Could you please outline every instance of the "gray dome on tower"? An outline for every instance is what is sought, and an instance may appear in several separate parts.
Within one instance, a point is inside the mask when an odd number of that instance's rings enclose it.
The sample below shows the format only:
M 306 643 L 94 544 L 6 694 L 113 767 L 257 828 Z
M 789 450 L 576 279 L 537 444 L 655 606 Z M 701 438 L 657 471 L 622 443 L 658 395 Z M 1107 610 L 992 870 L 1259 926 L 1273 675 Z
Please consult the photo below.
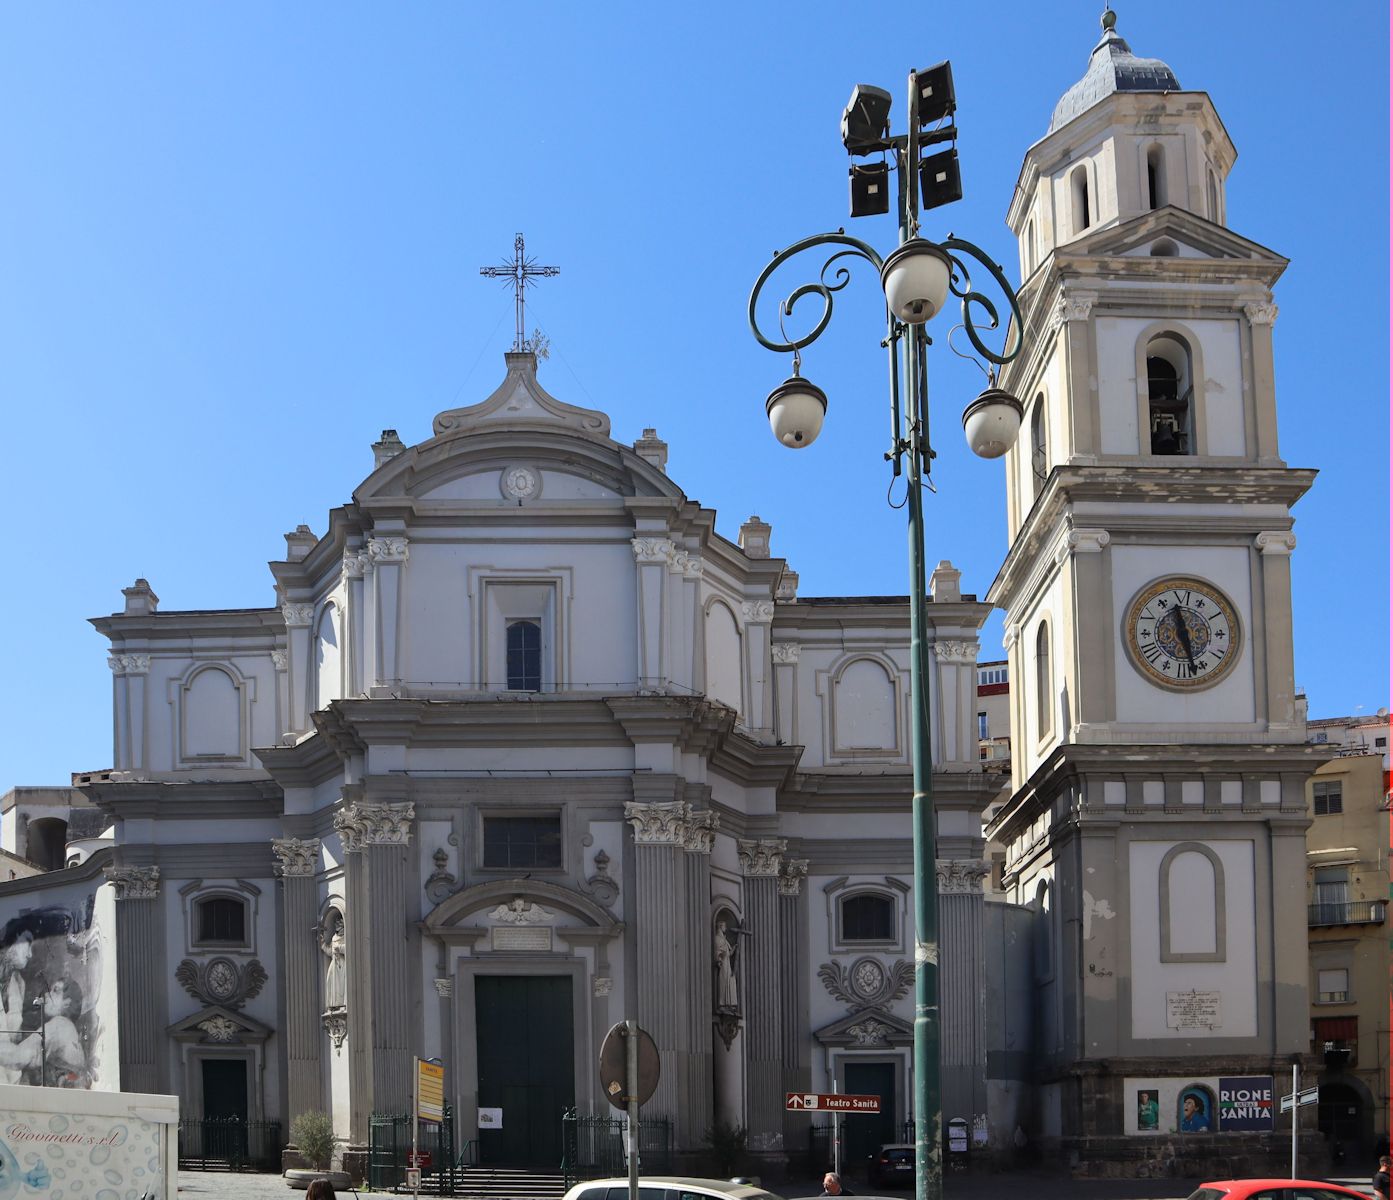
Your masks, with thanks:
M 1093 49 L 1085 75 L 1065 93 L 1056 105 L 1049 128 L 1052 133 L 1112 94 L 1118 92 L 1168 92 L 1181 90 L 1178 80 L 1168 65 L 1159 59 L 1136 57 L 1126 41 L 1116 31 L 1116 13 L 1107 8 L 1102 17 L 1103 37 Z

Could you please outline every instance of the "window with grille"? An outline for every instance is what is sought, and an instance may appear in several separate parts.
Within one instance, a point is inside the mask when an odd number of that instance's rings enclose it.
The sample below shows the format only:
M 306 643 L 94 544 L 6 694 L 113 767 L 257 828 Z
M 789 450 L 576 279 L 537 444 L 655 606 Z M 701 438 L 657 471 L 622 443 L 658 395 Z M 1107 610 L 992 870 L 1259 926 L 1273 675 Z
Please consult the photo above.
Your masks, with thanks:
M 507 688 L 511 690 L 536 692 L 541 690 L 541 626 L 537 621 L 519 620 L 510 623 L 507 627 L 506 662 Z
M 197 906 L 198 924 L 198 942 L 205 943 L 244 945 L 246 941 L 246 905 L 241 901 L 227 897 L 212 897 L 199 902 Z
M 894 939 L 893 919 L 894 905 L 890 898 L 873 894 L 861 894 L 845 898 L 840 905 L 841 937 L 844 942 L 861 941 L 890 941 Z
M 1341 1003 L 1349 1001 L 1349 969 L 1340 969 L 1326 969 L 1317 971 L 1317 990 L 1319 1003 Z
M 1313 784 L 1313 799 L 1315 815 L 1327 815 L 1338 814 L 1342 812 L 1342 783 L 1337 781 L 1322 781 Z
M 988 715 L 985 711 L 977 713 L 978 731 L 978 736 L 979 740 L 986 740 L 989 738 Z
M 559 869 L 562 865 L 561 824 L 559 815 L 544 816 L 488 816 L 483 819 L 483 865 L 487 868 L 510 869 L 524 868 Z

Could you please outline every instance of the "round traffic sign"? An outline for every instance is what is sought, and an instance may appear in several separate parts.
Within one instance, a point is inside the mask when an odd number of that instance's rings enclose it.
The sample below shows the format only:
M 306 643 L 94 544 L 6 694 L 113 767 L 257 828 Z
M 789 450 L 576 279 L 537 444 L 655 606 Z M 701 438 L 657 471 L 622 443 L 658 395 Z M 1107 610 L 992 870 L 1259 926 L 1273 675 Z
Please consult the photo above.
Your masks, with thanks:
M 627 1068 L 627 1027 L 624 1021 L 613 1026 L 604 1037 L 599 1056 L 599 1075 L 602 1089 L 606 1098 L 613 1107 L 627 1111 L 628 1097 L 626 1080 Z M 658 1050 L 652 1038 L 646 1031 L 636 1027 L 638 1043 L 638 1074 L 636 1096 L 637 1103 L 642 1105 L 652 1097 L 660 1077 L 660 1068 Z

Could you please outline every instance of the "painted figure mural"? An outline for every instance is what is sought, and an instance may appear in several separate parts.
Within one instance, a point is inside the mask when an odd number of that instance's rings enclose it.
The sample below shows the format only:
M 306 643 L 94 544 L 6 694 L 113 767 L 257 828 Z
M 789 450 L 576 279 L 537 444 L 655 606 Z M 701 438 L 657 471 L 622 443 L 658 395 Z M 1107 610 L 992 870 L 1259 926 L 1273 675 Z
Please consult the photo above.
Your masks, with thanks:
M 90 1089 L 96 1076 L 95 1052 L 101 1031 L 97 1010 L 100 988 L 101 949 L 92 921 L 94 896 L 78 912 L 58 905 L 23 911 L 0 927 L 0 1077 L 0 1082 Z

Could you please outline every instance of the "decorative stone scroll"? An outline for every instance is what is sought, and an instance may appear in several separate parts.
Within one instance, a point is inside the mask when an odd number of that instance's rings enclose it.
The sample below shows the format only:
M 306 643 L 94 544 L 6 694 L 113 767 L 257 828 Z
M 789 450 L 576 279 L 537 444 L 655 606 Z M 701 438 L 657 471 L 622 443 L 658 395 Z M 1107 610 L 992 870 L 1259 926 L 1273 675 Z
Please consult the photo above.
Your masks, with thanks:
M 746 622 L 759 624 L 772 622 L 776 605 L 772 600 L 744 601 L 741 606 L 742 612 Z
M 227 1017 L 220 1015 L 216 1015 L 198 1023 L 196 1027 L 204 1032 L 206 1041 L 214 1043 L 233 1043 L 239 1041 L 239 1036 L 244 1027 Z
M 897 960 L 887 968 L 877 959 L 863 956 L 848 968 L 835 960 L 819 966 L 818 977 L 833 998 L 848 1005 L 854 1010 L 882 1008 L 898 999 L 908 990 L 914 979 L 914 963 L 905 959 Z
M 782 862 L 778 880 L 779 895 L 792 897 L 801 894 L 802 886 L 808 872 L 810 860 L 784 857 Z
M 801 644 L 794 642 L 786 642 L 784 643 L 774 643 L 772 647 L 772 659 L 775 664 L 796 664 L 800 661 Z
M 302 840 L 294 838 L 272 839 L 271 845 L 276 861 L 273 865 L 274 874 L 283 877 L 295 877 L 314 876 L 319 868 L 320 842 L 316 839 Z
M 114 887 L 117 900 L 146 900 L 158 898 L 159 893 L 160 868 L 156 866 L 140 867 L 129 866 L 115 867 L 105 867 L 105 877 Z
M 409 557 L 409 541 L 403 536 L 384 536 L 370 538 L 367 544 L 368 555 L 373 564 L 398 564 L 406 562 Z
M 336 1054 L 340 1052 L 346 1038 L 348 1018 L 346 1010 L 341 1009 L 323 1014 L 322 1018 L 323 1026 L 332 1041 Z
M 955 641 L 935 641 L 932 645 L 934 656 L 939 663 L 970 665 L 977 661 L 978 647 L 975 642 Z
M 1055 550 L 1054 558 L 1056 565 L 1061 565 L 1073 554 L 1082 554 L 1099 553 L 1110 543 L 1111 538 L 1109 532 L 1103 529 L 1081 528 L 1069 529 L 1066 536 L 1062 538 Z
M 366 549 L 362 548 L 346 549 L 343 556 L 343 573 L 346 578 L 351 579 L 362 578 L 371 568 L 372 560 Z
M 205 963 L 186 958 L 180 962 L 174 973 L 176 981 L 193 997 L 203 1003 L 235 1010 L 260 993 L 268 978 L 267 972 L 257 958 L 240 966 L 228 957 L 217 957 Z
M 1245 304 L 1243 311 L 1252 326 L 1273 326 L 1280 310 L 1274 302 L 1252 302 Z
M 448 999 L 454 996 L 454 982 L 453 978 L 445 977 L 434 979 L 434 983 L 438 996 L 442 999 Z
M 936 865 L 937 887 L 939 894 L 980 894 L 982 890 L 982 881 L 990 872 L 990 864 L 979 860 L 937 860 Z
M 889 1045 L 889 1035 L 894 1031 L 892 1026 L 869 1016 L 847 1027 L 846 1032 L 851 1039 L 853 1045 L 860 1047 L 877 1047 Z
M 379 804 L 358 802 L 349 804 L 334 814 L 333 823 L 343 842 L 345 851 L 349 853 L 360 852 L 371 845 L 409 845 L 415 806 L 411 803 Z
M 689 579 L 697 579 L 703 572 L 703 562 L 699 555 L 674 546 L 668 560 L 670 571 Z
M 449 855 L 443 847 L 438 847 L 432 857 L 434 869 L 430 876 L 425 880 L 424 887 L 427 897 L 433 904 L 438 904 L 458 889 L 458 882 L 453 874 L 447 870 Z
M 595 873 L 585 881 L 585 889 L 596 902 L 607 908 L 613 905 L 619 894 L 619 886 L 609 871 L 610 857 L 604 849 L 598 849 L 593 858 Z
M 151 660 L 149 654 L 121 654 L 108 657 L 107 662 L 114 675 L 121 676 L 144 675 L 148 674 Z
M 1056 322 L 1061 325 L 1065 323 L 1089 320 L 1092 308 L 1099 298 L 1098 293 L 1089 291 L 1077 291 L 1061 296 L 1059 300 L 1055 316 Z
M 1286 531 L 1265 531 L 1256 535 L 1255 545 L 1264 557 L 1271 555 L 1282 556 L 1290 555 L 1296 546 L 1297 539 L 1293 533 Z
M 787 840 L 779 838 L 771 839 L 738 839 L 737 844 L 737 852 L 741 873 L 748 877 L 779 877 L 782 861 L 782 856 L 787 847 Z
M 528 902 L 523 896 L 516 896 L 508 903 L 499 905 L 487 914 L 490 919 L 507 924 L 520 926 L 545 924 L 554 920 L 556 914 L 533 902 Z
M 283 673 L 287 671 L 289 666 L 289 655 L 287 650 L 283 649 L 272 649 L 270 654 L 275 672 Z

